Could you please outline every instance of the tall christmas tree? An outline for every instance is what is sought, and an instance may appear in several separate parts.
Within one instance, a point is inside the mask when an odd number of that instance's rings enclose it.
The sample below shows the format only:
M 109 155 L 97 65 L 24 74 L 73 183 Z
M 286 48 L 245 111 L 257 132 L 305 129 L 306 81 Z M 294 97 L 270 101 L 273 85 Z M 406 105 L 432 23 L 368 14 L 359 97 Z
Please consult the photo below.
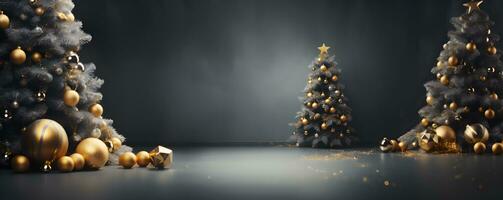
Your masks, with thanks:
M 37 154 L 33 149 L 28 152 L 27 148 L 37 145 L 41 148 L 49 148 L 50 143 L 41 140 L 48 140 L 48 132 L 42 133 L 40 142 L 36 141 L 28 147 L 22 145 L 22 137 L 28 131 L 38 131 L 32 123 L 40 119 L 49 119 L 60 124 L 61 126 L 45 121 L 40 121 L 45 128 L 63 127 L 68 139 L 62 140 L 61 147 L 66 140 L 71 148 L 85 138 L 98 138 L 113 151 L 118 153 L 124 137 L 118 134 L 112 126 L 112 120 L 102 118 L 103 108 L 99 103 L 102 99 L 102 94 L 98 92 L 104 80 L 96 78 L 93 73 L 96 68 L 94 64 L 83 64 L 77 54 L 81 46 L 91 40 L 91 36 L 82 31 L 82 22 L 76 21 L 72 11 L 74 5 L 71 0 L 1 0 L 0 5 L 0 117 L 0 136 L 3 158 L 8 159 L 11 154 Z M 109 159 L 116 163 L 117 157 L 112 154 Z M 48 161 L 55 160 L 56 156 L 44 158 Z M 122 146 L 122 151 L 128 151 L 128 147 Z M 62 151 L 57 148 L 53 151 Z
M 438 79 L 426 82 L 425 87 L 427 91 L 426 100 L 427 105 L 419 110 L 419 114 L 422 118 L 419 125 L 398 139 L 408 144 L 413 144 L 417 141 L 423 150 L 430 151 L 454 151 L 458 152 L 464 149 L 471 150 L 473 146 L 475 152 L 483 152 L 485 145 L 495 143 L 499 146 L 502 138 L 503 124 L 503 101 L 499 98 L 503 93 L 503 64 L 500 59 L 501 55 L 495 46 L 500 37 L 490 31 L 493 24 L 486 13 L 478 8 L 483 1 L 471 1 L 463 5 L 467 8 L 467 12 L 461 16 L 452 18 L 451 22 L 456 29 L 448 33 L 450 40 L 444 44 L 436 65 L 430 70 Z M 445 144 L 450 142 L 451 146 Z
M 329 57 L 328 51 L 330 47 L 323 44 L 319 49 L 320 53 L 318 57 L 309 67 L 312 71 L 308 77 L 308 83 L 304 90 L 305 96 L 300 98 L 303 104 L 302 110 L 296 116 L 297 122 L 291 124 L 295 129 L 291 138 L 299 146 L 326 147 L 334 148 L 348 146 L 354 143 L 357 139 L 354 135 L 354 129 L 348 124 L 351 120 L 351 110 L 347 103 L 347 99 L 343 92 L 344 86 L 340 83 L 339 78 L 342 70 L 338 69 L 333 56 Z

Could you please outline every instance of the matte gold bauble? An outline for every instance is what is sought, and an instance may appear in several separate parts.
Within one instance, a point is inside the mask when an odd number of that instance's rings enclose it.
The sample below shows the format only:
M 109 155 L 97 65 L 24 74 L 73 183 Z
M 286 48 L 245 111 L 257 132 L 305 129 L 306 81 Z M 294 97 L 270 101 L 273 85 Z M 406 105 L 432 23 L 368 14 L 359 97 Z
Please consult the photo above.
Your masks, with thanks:
M 8 16 L 3 13 L 3 11 L 0 11 L 0 28 L 5 29 L 9 28 L 10 24 L 10 20 Z
M 423 118 L 420 123 L 421 123 L 422 126 L 427 127 L 429 124 L 429 120 L 425 118 Z
M 302 118 L 301 121 L 301 122 L 303 125 L 307 125 L 309 123 L 307 119 L 306 118 Z
M 321 129 L 325 130 L 326 128 L 327 130 L 328 126 L 326 123 L 322 123 L 321 125 Z
M 61 172 L 69 172 L 73 171 L 75 166 L 74 162 L 72 158 L 68 156 L 63 156 L 57 160 L 57 169 Z
M 37 52 L 34 52 L 33 54 L 32 52 L 31 59 L 34 63 L 40 63 L 42 59 L 42 57 L 43 57 L 41 53 Z
M 456 102 L 453 102 L 449 104 L 449 109 L 454 110 L 456 110 L 458 107 Z
M 99 104 L 95 103 L 97 104 L 95 104 L 91 106 L 90 105 L 89 112 L 93 114 L 93 116 L 98 117 L 102 116 L 103 112 L 103 107 Z
M 438 68 L 442 67 L 443 66 L 443 62 L 442 61 L 438 61 L 436 65 Z
M 338 79 L 339 78 L 335 75 L 334 74 L 331 78 L 332 81 L 337 81 Z
M 398 143 L 398 146 L 401 152 L 403 152 L 407 151 L 407 144 L 404 142 L 402 141 Z
M 136 154 L 136 161 L 139 167 L 146 167 L 150 162 L 150 158 L 151 160 L 149 153 L 145 151 L 141 151 Z
M 396 151 L 400 150 L 398 141 L 396 140 L 390 140 L 390 142 L 392 146 L 392 151 Z
M 83 156 L 81 154 L 77 153 L 74 153 L 69 157 L 73 160 L 74 164 L 74 169 L 75 171 L 80 170 L 82 170 L 84 168 L 85 164 L 85 160 Z
M 494 143 L 492 146 L 492 153 L 495 155 L 499 155 L 503 153 L 503 143 Z
M 454 130 L 450 127 L 446 125 L 444 125 L 437 127 L 435 130 L 436 135 L 444 142 L 455 142 L 456 140 L 456 134 Z
M 130 152 L 128 152 L 121 154 L 119 157 L 119 164 L 125 168 L 125 169 L 129 169 L 133 167 L 136 163 L 136 155 L 134 153 Z
M 84 158 L 85 162 L 85 166 L 90 169 L 98 169 L 104 166 L 106 166 L 105 165 L 109 158 L 109 153 L 107 148 L 105 144 L 101 140 L 94 138 L 89 138 L 82 140 L 77 146 L 75 152 L 81 154 Z
M 495 116 L 495 111 L 493 109 L 489 108 L 490 109 L 485 110 L 484 115 L 487 119 L 493 119 Z
M 70 107 L 74 107 L 79 103 L 80 97 L 78 93 L 74 90 L 66 90 L 64 94 L 63 100 L 64 100 L 65 105 L 69 106 Z
M 345 115 L 341 115 L 340 117 L 340 121 L 343 123 L 347 122 L 348 121 L 348 117 Z
M 449 67 L 450 66 L 454 66 L 458 65 L 458 61 L 459 62 L 456 56 L 450 56 L 448 60 Z
M 322 72 L 326 72 L 327 71 L 327 67 L 324 65 L 323 64 L 320 68 L 320 69 Z
M 335 113 L 336 111 L 337 110 L 333 107 L 330 108 L 330 113 Z
M 427 96 L 426 99 L 426 103 L 430 105 L 434 104 L 433 103 L 434 99 L 432 96 Z
M 22 47 L 17 47 L 16 49 L 12 50 L 10 54 L 10 58 L 11 62 L 17 65 L 23 64 L 26 60 L 26 53 L 20 48 Z
M 116 151 L 120 149 L 122 145 L 122 141 L 118 138 L 114 137 L 109 140 L 112 142 L 113 146 L 113 151 Z
M 497 48 L 493 46 L 488 48 L 488 53 L 492 55 L 495 55 L 497 52 Z
M 43 164 L 43 171 L 50 171 L 52 162 L 57 159 L 65 155 L 67 151 L 68 147 L 68 138 L 65 130 L 60 124 L 55 121 L 48 119 L 39 119 L 30 124 L 26 131 L 22 135 L 22 148 L 30 159 L 38 164 Z
M 466 44 L 466 50 L 470 51 L 471 52 L 475 51 L 476 49 L 477 48 L 475 43 L 471 42 L 470 42 Z
M 474 144 L 473 149 L 475 153 L 480 154 L 484 153 L 486 150 L 486 146 L 485 144 L 481 142 L 478 142 Z
M 318 108 L 318 104 L 315 102 L 312 103 L 312 108 L 314 109 Z
M 490 97 L 490 99 L 494 100 L 498 100 L 498 95 L 496 93 L 492 93 L 489 97 Z
M 30 163 L 28 157 L 21 155 L 17 155 L 11 159 L 11 167 L 13 170 L 13 171 L 18 173 L 27 172 L 30 168 Z
M 40 7 L 37 7 L 35 10 L 35 14 L 38 16 L 42 16 L 45 12 L 44 8 Z
M 447 76 L 448 75 L 442 75 L 440 79 L 441 84 L 446 85 L 450 84 L 449 83 L 449 80 Z

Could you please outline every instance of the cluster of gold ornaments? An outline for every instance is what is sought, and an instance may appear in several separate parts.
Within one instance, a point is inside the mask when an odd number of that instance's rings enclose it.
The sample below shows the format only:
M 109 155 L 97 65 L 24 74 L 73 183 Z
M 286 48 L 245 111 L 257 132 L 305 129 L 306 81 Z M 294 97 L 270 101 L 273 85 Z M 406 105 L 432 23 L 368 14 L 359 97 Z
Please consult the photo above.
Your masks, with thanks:
M 153 168 L 162 169 L 167 169 L 171 168 L 173 161 L 173 150 L 169 149 L 162 146 L 157 146 L 156 148 L 150 151 L 150 153 L 143 151 L 138 152 L 136 155 L 131 152 L 127 152 L 120 155 L 119 160 L 119 164 L 125 168 L 125 169 L 129 169 L 138 164 L 139 167 L 147 167 L 150 163 Z

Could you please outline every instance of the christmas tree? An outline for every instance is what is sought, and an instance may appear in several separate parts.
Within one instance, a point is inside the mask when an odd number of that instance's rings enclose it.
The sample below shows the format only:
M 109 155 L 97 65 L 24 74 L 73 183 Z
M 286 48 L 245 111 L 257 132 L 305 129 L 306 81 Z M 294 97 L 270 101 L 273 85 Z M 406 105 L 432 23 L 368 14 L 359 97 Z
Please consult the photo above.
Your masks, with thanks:
M 129 151 L 128 147 L 120 146 L 124 139 L 112 126 L 112 120 L 102 118 L 103 108 L 99 103 L 102 99 L 102 94 L 98 91 L 104 81 L 97 78 L 93 74 L 96 68 L 94 64 L 83 64 L 77 53 L 82 45 L 91 41 L 91 36 L 82 31 L 82 22 L 76 21 L 72 11 L 74 5 L 71 0 L 1 0 L 0 5 L 0 109 L 1 115 L 0 130 L 1 149 L 5 159 L 9 158 L 10 154 L 23 154 L 26 150 L 21 141 L 23 135 L 34 121 L 41 119 L 49 119 L 57 122 L 63 127 L 67 135 L 70 149 L 86 138 L 97 138 L 104 142 L 115 154 L 110 155 L 110 160 L 116 163 L 119 152 Z
M 343 92 L 344 86 L 340 83 L 339 78 L 342 70 L 338 69 L 333 56 L 329 57 L 328 51 L 330 47 L 324 44 L 319 48 L 320 52 L 318 58 L 309 67 L 312 71 L 308 77 L 308 83 L 304 90 L 305 96 L 300 98 L 303 104 L 303 109 L 296 115 L 297 123 L 290 124 L 296 128 L 291 138 L 298 146 L 327 147 L 333 148 L 348 146 L 354 143 L 357 139 L 354 135 L 354 129 L 348 124 L 351 120 L 351 110 L 347 103 L 347 99 Z
M 426 98 L 426 105 L 418 111 L 422 119 L 417 126 L 398 139 L 409 145 L 419 144 L 426 151 L 459 151 L 473 147 L 475 152 L 483 152 L 486 143 L 495 143 L 500 145 L 503 128 L 503 103 L 499 96 L 503 94 L 503 64 L 500 59 L 501 55 L 495 46 L 499 39 L 498 35 L 492 33 L 491 28 L 493 23 L 485 12 L 480 9 L 481 1 L 471 1 L 463 5 L 467 8 L 467 12 L 458 17 L 452 18 L 451 22 L 456 29 L 448 33 L 450 40 L 444 44 L 436 65 L 430 70 L 438 79 L 427 82 L 425 86 L 427 91 Z

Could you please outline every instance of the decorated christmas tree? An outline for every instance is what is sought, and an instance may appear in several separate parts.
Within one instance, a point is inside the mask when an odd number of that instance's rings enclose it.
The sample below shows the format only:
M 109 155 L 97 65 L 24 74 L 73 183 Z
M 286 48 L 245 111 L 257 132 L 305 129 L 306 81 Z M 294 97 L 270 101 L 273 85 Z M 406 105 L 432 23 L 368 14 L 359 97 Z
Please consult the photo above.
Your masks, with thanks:
M 500 97 L 503 93 L 503 64 L 500 59 L 501 54 L 495 46 L 499 39 L 498 35 L 494 34 L 491 30 L 493 23 L 485 12 L 480 9 L 481 1 L 471 1 L 463 5 L 467 7 L 467 12 L 458 17 L 454 17 L 451 21 L 455 29 L 447 34 L 451 40 L 444 44 L 436 65 L 430 70 L 438 79 L 430 81 L 425 84 L 426 92 L 426 105 L 419 110 L 420 124 L 398 139 L 410 148 L 417 145 L 427 152 L 449 152 L 472 151 L 479 153 L 485 152 L 486 145 L 491 145 L 494 153 L 501 153 L 503 147 L 501 143 L 503 127 L 503 102 Z M 382 145 L 387 146 L 389 142 L 383 141 Z
M 112 120 L 102 118 L 103 108 L 100 104 L 103 96 L 98 91 L 104 81 L 92 75 L 96 68 L 94 64 L 83 64 L 78 54 L 81 46 L 91 40 L 91 36 L 82 31 L 82 22 L 76 21 L 72 11 L 74 5 L 71 0 L 1 0 L 0 5 L 0 107 L 1 117 L 0 146 L 4 166 L 13 156 L 18 155 L 13 161 L 13 168 L 19 171 L 25 170 L 28 160 L 31 166 L 42 166 L 45 171 L 50 170 L 52 162 L 75 151 L 82 155 L 71 155 L 76 165 L 84 158 L 86 166 L 93 168 L 100 168 L 107 162 L 116 163 L 120 152 L 130 151 L 130 147 L 120 146 L 125 138 L 118 134 L 112 126 Z M 57 163 L 65 167 L 66 159 Z
M 304 90 L 305 96 L 300 98 L 303 104 L 302 110 L 296 116 L 297 122 L 291 124 L 295 129 L 291 138 L 295 142 L 297 146 L 326 147 L 334 148 L 348 146 L 354 143 L 357 139 L 354 135 L 354 129 L 348 124 L 351 120 L 351 110 L 347 103 L 347 99 L 343 92 L 344 88 L 339 79 L 341 72 L 334 60 L 334 56 L 329 56 L 328 51 L 330 47 L 324 44 L 319 48 L 320 52 L 318 57 L 309 67 L 312 71 L 308 77 L 308 83 Z

